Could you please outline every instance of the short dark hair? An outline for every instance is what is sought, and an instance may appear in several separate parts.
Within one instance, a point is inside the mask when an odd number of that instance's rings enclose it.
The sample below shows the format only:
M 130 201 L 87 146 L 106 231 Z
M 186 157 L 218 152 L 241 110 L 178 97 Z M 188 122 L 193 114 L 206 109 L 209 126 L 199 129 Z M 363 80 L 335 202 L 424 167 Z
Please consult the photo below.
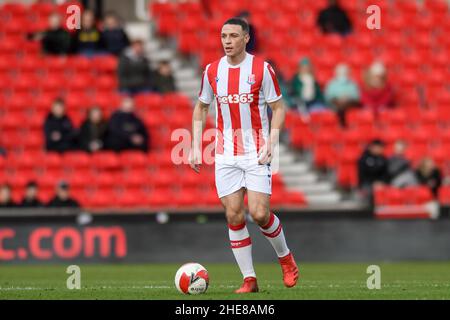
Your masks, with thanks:
M 235 25 L 239 25 L 241 26 L 244 33 L 249 33 L 249 27 L 248 23 L 244 20 L 238 17 L 233 17 L 235 18 L 231 18 L 226 21 L 225 22 L 223 25 L 228 25 L 226 24 Z
M 380 146 L 384 147 L 385 146 L 385 142 L 382 140 L 378 138 L 374 138 L 376 139 L 371 140 L 369 144 L 369 145 L 374 146 Z
M 30 181 L 26 184 L 26 188 L 37 188 L 38 186 L 36 182 L 34 181 Z

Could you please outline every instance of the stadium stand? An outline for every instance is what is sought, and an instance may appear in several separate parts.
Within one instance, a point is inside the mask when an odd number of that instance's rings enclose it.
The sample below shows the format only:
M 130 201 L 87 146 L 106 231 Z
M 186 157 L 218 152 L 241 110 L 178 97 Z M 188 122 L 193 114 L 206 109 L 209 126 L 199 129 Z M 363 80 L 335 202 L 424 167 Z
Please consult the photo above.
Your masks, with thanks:
M 191 101 L 180 93 L 160 94 L 154 93 L 140 94 L 135 97 L 138 112 L 145 121 L 151 136 L 151 151 L 147 153 L 129 151 L 121 153 L 106 151 L 90 154 L 79 151 L 72 151 L 61 154 L 44 152 L 42 126 L 53 100 L 57 97 L 63 97 L 66 102 L 68 114 L 78 128 L 89 107 L 98 106 L 109 116 L 120 104 L 121 98 L 117 90 L 117 57 L 110 55 L 105 55 L 88 58 L 81 56 L 42 56 L 39 42 L 28 40 L 27 33 L 45 30 L 48 16 L 55 9 L 65 14 L 66 5 L 54 6 L 47 3 L 37 3 L 30 6 L 8 3 L 0 8 L 1 39 L 0 82 L 2 88 L 0 116 L 1 143 L 7 151 L 7 157 L 0 160 L 0 184 L 9 183 L 13 188 L 13 198 L 17 203 L 22 199 L 25 186 L 30 181 L 37 181 L 40 189 L 39 198 L 46 203 L 51 199 L 58 181 L 65 180 L 72 186 L 72 194 L 85 208 L 102 210 L 117 209 L 134 210 L 164 207 L 171 208 L 184 208 L 198 206 L 200 201 L 213 208 L 219 205 L 215 191 L 212 167 L 205 166 L 202 179 L 208 183 L 199 187 L 197 178 L 187 165 L 174 165 L 171 160 L 171 150 L 176 142 L 171 141 L 171 130 L 178 128 L 189 128 L 192 114 Z M 291 205 L 296 206 L 306 204 L 302 194 L 285 190 L 282 180 L 275 175 L 273 183 L 279 197 L 274 199 L 275 204 Z M 25 25 L 30 25 L 30 29 L 24 30 Z
M 355 109 L 346 114 L 348 129 L 341 128 L 334 112 L 328 111 L 306 115 L 290 110 L 287 115 L 286 124 L 291 149 L 312 152 L 314 168 L 335 172 L 339 187 L 353 190 L 357 185 L 356 162 L 367 142 L 376 137 L 383 139 L 387 144 L 388 154 L 397 139 L 404 139 L 409 145 L 408 157 L 415 166 L 424 155 L 431 155 L 446 177 L 450 175 L 450 94 L 449 87 L 450 71 L 448 67 L 450 42 L 447 34 L 450 29 L 447 4 L 442 0 L 424 1 L 423 7 L 414 1 L 340 1 L 353 22 L 353 33 L 343 38 L 336 35 L 322 35 L 316 25 L 317 12 L 326 5 L 326 1 L 285 1 L 261 0 L 256 3 L 244 0 L 223 2 L 211 0 L 212 17 L 207 17 L 198 1 L 179 2 L 153 1 L 149 7 L 159 35 L 176 40 L 178 53 L 199 57 L 200 69 L 222 55 L 218 32 L 225 18 L 246 10 L 251 12 L 252 22 L 258 32 L 259 55 L 274 61 L 285 79 L 291 79 L 301 57 L 309 57 L 314 65 L 319 84 L 323 85 L 332 77 L 335 66 L 343 61 L 351 67 L 353 77 L 360 83 L 363 70 L 375 60 L 382 60 L 389 70 L 389 79 L 396 89 L 397 103 L 395 110 L 384 111 L 376 116 L 367 110 Z M 103 151 L 92 155 L 77 151 L 61 155 L 43 152 L 42 122 L 55 96 L 64 96 L 70 116 L 76 127 L 80 124 L 87 108 L 97 104 L 108 116 L 119 104 L 121 97 L 118 93 L 116 76 L 117 60 L 116 56 L 100 56 L 90 59 L 80 56 L 58 57 L 41 57 L 39 42 L 27 40 L 26 33 L 45 30 L 48 16 L 56 8 L 63 13 L 67 4 L 55 7 L 47 3 L 28 6 L 8 3 L 0 7 L 0 85 L 2 92 L 0 99 L 0 145 L 6 149 L 7 157 L 0 160 L 0 183 L 9 182 L 13 187 L 14 200 L 21 199 L 25 185 L 31 178 L 39 182 L 42 201 L 50 199 L 55 185 L 62 179 L 69 181 L 75 198 L 86 208 L 105 210 L 112 208 L 139 209 L 162 207 L 182 208 L 195 207 L 200 200 L 215 208 L 219 205 L 215 192 L 212 166 L 205 166 L 203 179 L 210 185 L 200 187 L 187 165 L 172 165 L 170 154 L 174 143 L 170 139 L 170 130 L 181 127 L 189 129 L 191 116 L 191 99 L 182 93 L 160 94 L 140 94 L 135 97 L 137 111 L 145 121 L 150 133 L 152 143 L 150 153 L 128 152 L 119 154 Z M 387 187 L 375 195 L 375 203 L 421 203 L 432 198 L 423 188 L 391 190 Z M 273 182 L 274 190 L 273 202 L 275 206 L 301 207 L 309 202 L 301 191 L 287 191 L 286 180 L 276 175 Z M 378 4 L 386 15 L 382 30 L 368 30 L 365 19 L 360 19 L 369 4 Z M 439 202 L 449 205 L 450 197 L 449 185 L 444 185 L 439 192 Z
M 382 138 L 387 144 L 388 155 L 391 151 L 393 143 L 400 138 L 409 144 L 408 158 L 414 166 L 427 154 L 432 157 L 447 178 L 450 173 L 449 132 L 450 126 L 450 94 L 449 87 L 450 71 L 448 67 L 450 43 L 445 35 L 450 29 L 448 3 L 439 0 L 419 1 L 340 1 L 341 5 L 348 13 L 353 24 L 353 33 L 344 38 L 337 35 L 322 35 L 315 24 L 318 11 L 326 6 L 326 1 L 292 1 L 278 2 L 270 0 L 262 0 L 250 5 L 248 1 L 227 1 L 225 5 L 219 1 L 211 1 L 213 17 L 205 17 L 199 2 L 189 2 L 177 4 L 155 1 L 150 9 L 156 19 L 159 33 L 178 39 L 178 49 L 183 53 L 199 56 L 201 67 L 221 56 L 221 45 L 216 33 L 224 17 L 235 15 L 244 10 L 251 11 L 251 20 L 258 32 L 259 54 L 275 62 L 285 79 L 290 79 L 296 70 L 300 58 L 308 56 L 316 67 L 316 75 L 322 85 L 331 78 L 335 66 L 339 63 L 347 63 L 353 71 L 353 76 L 361 83 L 362 72 L 372 61 L 381 60 L 389 70 L 389 78 L 396 88 L 397 104 L 395 110 L 384 111 L 376 116 L 366 110 L 356 109 L 346 115 L 349 128 L 341 129 L 333 111 L 314 114 L 306 117 L 293 111 L 289 112 L 286 123 L 292 147 L 301 150 L 312 150 L 314 166 L 336 172 L 338 184 L 344 188 L 354 189 L 358 182 L 356 162 L 366 144 L 373 138 Z M 383 11 L 382 30 L 369 30 L 366 25 L 366 8 L 372 4 L 378 5 Z M 418 187 L 420 197 L 410 196 L 415 189 L 400 189 L 395 192 L 395 203 L 419 203 L 430 198 L 422 187 Z M 443 186 L 438 194 L 441 204 L 448 203 L 448 186 Z M 374 201 L 381 206 L 385 200 L 377 194 Z M 390 190 L 387 186 L 385 191 L 389 194 Z

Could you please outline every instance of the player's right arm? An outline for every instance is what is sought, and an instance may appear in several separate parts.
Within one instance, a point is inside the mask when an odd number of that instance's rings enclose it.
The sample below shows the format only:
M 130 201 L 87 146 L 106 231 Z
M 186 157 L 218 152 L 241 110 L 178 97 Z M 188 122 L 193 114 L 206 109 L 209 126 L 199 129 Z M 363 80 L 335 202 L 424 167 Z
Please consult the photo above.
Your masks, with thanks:
M 202 147 L 201 149 L 202 134 L 206 124 L 207 115 L 208 113 L 209 106 L 210 105 L 198 100 L 194 108 L 192 119 L 192 144 L 190 160 L 190 165 L 192 169 L 198 173 L 200 169 L 201 161 L 201 157 Z
M 201 156 L 202 150 L 201 146 L 203 129 L 205 128 L 209 105 L 213 102 L 214 94 L 208 78 L 208 72 L 209 64 L 203 73 L 202 77 L 201 86 L 199 94 L 199 98 L 194 108 L 192 120 L 192 145 L 190 157 L 189 161 L 191 167 L 194 171 L 199 172 L 201 163 Z

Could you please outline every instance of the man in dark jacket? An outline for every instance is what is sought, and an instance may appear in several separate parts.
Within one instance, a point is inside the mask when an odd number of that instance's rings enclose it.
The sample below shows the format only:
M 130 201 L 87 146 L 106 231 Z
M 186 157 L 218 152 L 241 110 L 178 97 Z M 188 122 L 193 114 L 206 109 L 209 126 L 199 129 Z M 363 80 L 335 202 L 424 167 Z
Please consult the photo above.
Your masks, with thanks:
M 150 79 L 151 77 L 151 71 L 149 62 L 145 55 L 143 42 L 140 40 L 134 40 L 130 47 L 124 50 L 119 60 L 118 73 L 120 90 L 125 93 L 130 94 L 136 94 L 142 92 L 150 91 L 151 85 Z
M 153 78 L 152 82 L 153 88 L 156 92 L 161 93 L 165 93 L 172 92 L 176 91 L 175 83 L 175 79 L 174 79 L 169 61 L 161 61 L 158 66 L 158 68 L 155 72 L 152 78 Z
M 61 18 L 58 12 L 54 12 L 49 17 L 49 29 L 45 31 L 42 35 L 41 44 L 42 42 L 42 48 L 45 53 L 53 55 L 61 55 L 68 54 L 71 49 L 71 37 L 69 33 L 61 26 Z
M 44 128 L 45 132 L 46 146 L 47 151 L 64 152 L 73 149 L 73 142 L 75 135 L 74 129 L 70 118 L 66 115 L 64 101 L 60 99 L 56 99 L 53 104 L 51 111 L 47 117 L 45 121 Z
M 25 192 L 25 196 L 21 203 L 20 202 L 20 207 L 25 208 L 30 208 L 43 207 L 43 203 L 39 200 L 37 196 L 38 194 L 38 187 L 36 183 L 37 182 L 32 181 L 27 184 Z
M 121 54 L 124 49 L 129 46 L 130 43 L 128 37 L 120 23 L 119 19 L 115 13 L 110 12 L 105 15 L 103 26 L 103 30 L 101 36 L 102 42 L 106 51 L 117 56 Z
M 388 163 L 387 159 L 384 155 L 384 150 L 385 144 L 380 140 L 376 139 L 371 141 L 367 148 L 363 153 L 358 162 L 358 170 L 359 186 L 361 190 L 369 195 L 371 195 L 374 184 L 381 184 L 389 182 L 388 167 Z
M 352 31 L 352 27 L 351 22 L 346 13 L 339 5 L 337 0 L 328 0 L 329 4 L 328 7 L 320 11 L 317 21 L 317 23 L 323 33 L 338 33 L 342 35 L 347 35 Z
M 110 119 L 107 131 L 107 147 L 115 151 L 119 151 L 131 149 L 146 151 L 148 151 L 149 139 L 147 130 L 144 124 L 134 113 L 134 103 L 133 99 L 129 97 L 125 97 L 119 110 L 113 113 Z
M 54 198 L 47 204 L 47 207 L 58 208 L 78 208 L 80 207 L 77 201 L 74 199 L 70 197 L 70 190 L 69 186 L 65 181 L 61 181 L 57 186 L 56 190 L 56 194 Z

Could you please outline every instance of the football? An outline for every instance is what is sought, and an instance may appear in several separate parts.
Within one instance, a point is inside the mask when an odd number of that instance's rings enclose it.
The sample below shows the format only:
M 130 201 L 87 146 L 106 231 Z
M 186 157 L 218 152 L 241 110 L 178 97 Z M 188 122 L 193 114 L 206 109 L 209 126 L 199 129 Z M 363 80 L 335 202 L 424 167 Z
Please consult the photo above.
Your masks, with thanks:
M 197 263 L 186 263 L 179 268 L 175 276 L 175 285 L 177 289 L 180 293 L 196 295 L 205 293 L 207 290 L 209 282 L 209 278 L 207 270 L 201 265 Z

